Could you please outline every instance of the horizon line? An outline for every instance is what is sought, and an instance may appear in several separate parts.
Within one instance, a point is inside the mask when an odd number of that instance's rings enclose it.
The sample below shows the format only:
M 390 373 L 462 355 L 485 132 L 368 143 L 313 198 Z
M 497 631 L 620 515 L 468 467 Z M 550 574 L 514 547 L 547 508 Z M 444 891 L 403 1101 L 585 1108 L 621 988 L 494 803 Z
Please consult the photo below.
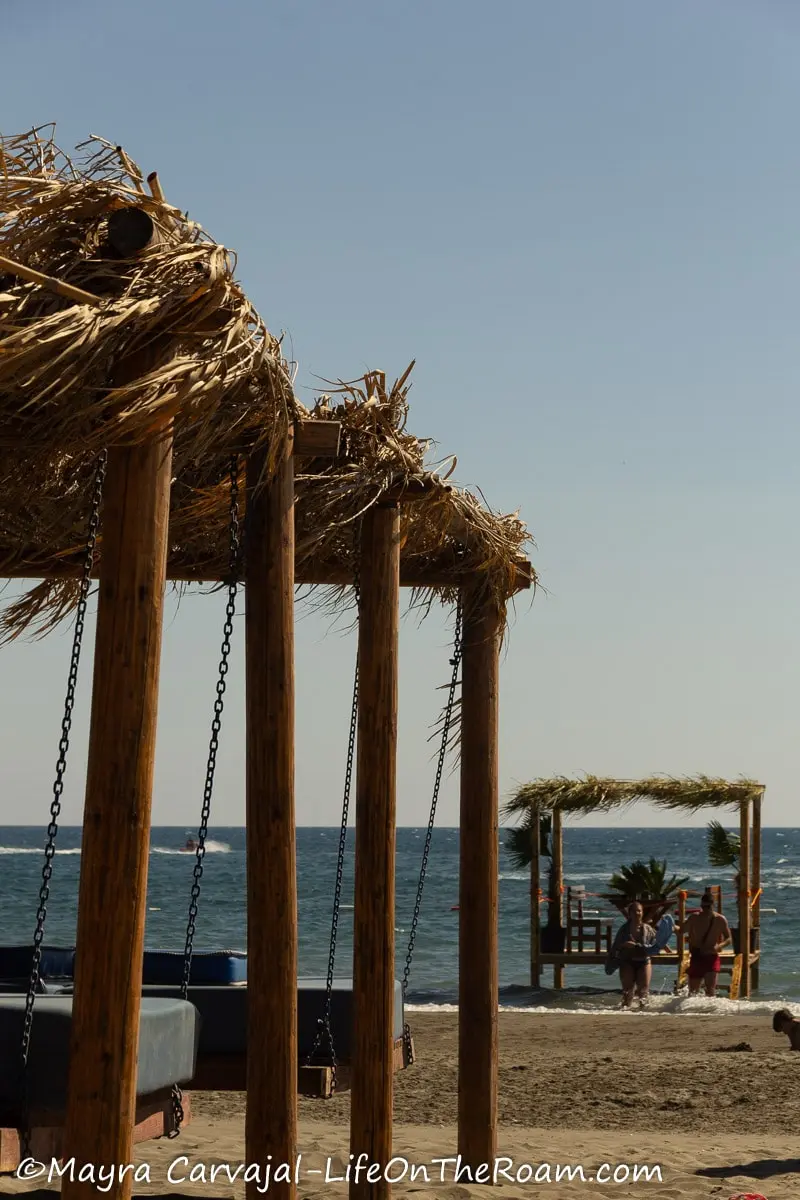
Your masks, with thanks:
M 672 825 L 622 825 L 618 824 L 598 825 L 582 821 L 579 825 L 563 825 L 564 833 L 569 829 L 621 829 L 645 831 L 667 829 L 699 829 L 706 828 L 704 824 L 688 826 L 684 823 Z M 39 829 L 46 833 L 46 826 L 16 822 L 0 823 L 0 829 Z M 337 822 L 329 824 L 296 824 L 295 829 L 340 829 L 341 825 Z M 195 827 L 185 824 L 175 824 L 153 823 L 151 829 L 178 829 L 191 832 Z M 762 830 L 800 830 L 799 825 L 762 825 Z M 246 824 L 209 826 L 213 830 L 247 830 Z M 398 824 L 395 829 L 426 829 L 426 823 L 419 824 Z M 437 825 L 433 829 L 456 831 L 460 829 L 460 825 Z M 82 824 L 65 824 L 59 826 L 60 830 L 73 829 L 82 829 Z M 514 825 L 499 825 L 499 830 L 509 830 L 519 827 Z M 738 828 L 738 822 L 732 819 L 730 828 Z M 355 823 L 348 825 L 348 829 L 355 829 Z

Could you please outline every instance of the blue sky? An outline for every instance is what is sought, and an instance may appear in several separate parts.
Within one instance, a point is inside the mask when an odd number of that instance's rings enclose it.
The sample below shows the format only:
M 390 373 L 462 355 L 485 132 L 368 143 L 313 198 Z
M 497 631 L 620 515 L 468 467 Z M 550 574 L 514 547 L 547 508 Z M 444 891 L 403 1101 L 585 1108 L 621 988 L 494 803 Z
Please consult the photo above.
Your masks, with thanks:
M 4 3 L 3 132 L 56 119 L 59 142 L 68 149 L 92 132 L 121 143 L 146 171 L 157 169 L 168 196 L 239 255 L 239 276 L 271 330 L 286 330 L 304 400 L 320 378 L 354 377 L 375 366 L 395 377 L 416 358 L 410 428 L 458 456 L 457 477 L 504 511 L 520 510 L 538 543 L 532 555 L 546 591 L 518 603 L 502 671 L 501 786 L 551 773 L 754 775 L 767 784 L 767 824 L 796 824 L 800 645 L 795 609 L 800 575 L 796 547 L 800 278 L 800 161 L 798 154 L 800 11 L 791 0 L 634 2 L 504 0 L 489 9 L 470 0 L 216 3 L 209 0 L 115 3 Z M 199 810 L 223 611 L 219 597 L 188 596 L 171 612 L 165 634 L 154 821 L 190 826 Z M 2 651 L 0 821 L 45 822 L 69 650 L 69 632 Z M 318 617 L 298 614 L 298 818 L 304 825 L 336 822 L 343 770 L 354 640 Z M 406 619 L 402 636 L 399 820 L 423 823 L 434 769 L 428 735 L 447 675 L 448 614 L 436 611 L 423 626 Z M 215 810 L 217 824 L 243 821 L 243 667 L 239 621 Z M 86 657 L 67 789 L 66 820 L 81 819 L 91 663 Z M 448 778 L 440 821 L 457 823 L 457 782 Z M 659 819 L 644 809 L 625 819 L 648 824 Z

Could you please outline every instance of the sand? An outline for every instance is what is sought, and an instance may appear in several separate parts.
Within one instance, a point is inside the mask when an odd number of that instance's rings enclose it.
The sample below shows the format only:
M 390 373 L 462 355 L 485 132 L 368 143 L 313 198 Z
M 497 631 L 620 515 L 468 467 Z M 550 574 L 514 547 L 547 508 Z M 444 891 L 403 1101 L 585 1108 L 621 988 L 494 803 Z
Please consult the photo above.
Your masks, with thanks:
M 610 1196 L 661 1197 L 665 1200 L 725 1200 L 739 1193 L 759 1193 L 771 1200 L 800 1196 L 800 1159 L 795 1136 L 800 1114 L 800 1056 L 788 1052 L 788 1041 L 773 1035 L 768 1018 L 691 1016 L 500 1014 L 499 1153 L 513 1160 L 506 1168 L 519 1183 L 500 1176 L 495 1187 L 453 1177 L 454 1167 L 433 1162 L 456 1154 L 456 1081 L 457 1015 L 417 1013 L 412 1018 L 419 1063 L 396 1077 L 395 1153 L 420 1172 L 394 1186 L 396 1197 L 425 1194 L 468 1200 L 472 1197 L 550 1195 L 568 1200 Z M 224 1170 L 211 1183 L 210 1167 L 228 1163 L 232 1172 L 244 1159 L 244 1098 L 241 1094 L 193 1093 L 193 1120 L 176 1140 L 147 1143 L 137 1148 L 136 1161 L 149 1169 L 150 1182 L 140 1179 L 133 1190 L 139 1195 L 243 1196 L 243 1181 L 228 1182 Z M 330 1101 L 300 1101 L 300 1197 L 346 1196 L 347 1183 L 326 1181 L 325 1174 L 342 1176 L 349 1154 L 349 1100 L 346 1093 Z M 601 1163 L 613 1168 L 660 1167 L 649 1182 L 592 1182 Z M 42 1185 L 0 1178 L 0 1192 L 34 1192 Z M 558 1166 L 583 1167 L 585 1181 L 554 1181 Z M 206 1163 L 206 1182 L 188 1182 L 190 1169 Z M 174 1183 L 167 1179 L 168 1166 L 184 1155 L 191 1161 L 173 1168 Z M 539 1172 L 538 1181 L 524 1181 L 527 1168 Z M 549 1163 L 550 1185 L 541 1173 Z

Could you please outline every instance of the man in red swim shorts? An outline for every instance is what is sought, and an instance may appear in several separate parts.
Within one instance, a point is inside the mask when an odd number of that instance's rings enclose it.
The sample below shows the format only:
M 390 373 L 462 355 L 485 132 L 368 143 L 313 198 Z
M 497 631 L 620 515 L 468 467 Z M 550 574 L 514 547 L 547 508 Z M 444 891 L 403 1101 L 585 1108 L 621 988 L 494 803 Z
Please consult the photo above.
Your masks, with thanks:
M 710 893 L 705 893 L 701 900 L 701 912 L 692 914 L 685 923 L 683 929 L 686 935 L 690 952 L 690 962 L 688 972 L 689 989 L 690 995 L 696 994 L 704 982 L 706 995 L 712 998 L 715 994 L 721 965 L 719 950 L 731 942 L 731 933 L 726 917 L 714 911 L 713 898 Z

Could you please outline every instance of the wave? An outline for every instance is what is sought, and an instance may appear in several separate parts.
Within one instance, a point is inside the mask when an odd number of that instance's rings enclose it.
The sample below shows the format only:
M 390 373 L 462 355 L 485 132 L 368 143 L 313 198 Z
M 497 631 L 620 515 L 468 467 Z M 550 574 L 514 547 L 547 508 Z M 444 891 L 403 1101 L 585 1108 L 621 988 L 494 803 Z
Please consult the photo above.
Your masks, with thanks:
M 39 847 L 28 847 L 0 846 L 0 855 L 13 856 L 18 855 L 39 856 L 44 858 L 44 849 Z M 226 843 L 209 840 L 206 844 L 206 853 L 221 853 L 226 854 L 231 852 L 231 846 Z M 190 856 L 194 853 L 181 848 L 157 847 L 151 847 L 151 853 L 166 855 L 183 855 Z M 73 847 L 71 848 L 57 848 L 55 852 L 57 856 L 75 856 L 81 854 L 81 847 Z
M 38 847 L 34 848 L 26 847 L 0 846 L 0 855 L 35 855 L 44 858 L 44 849 Z M 81 853 L 80 847 L 74 848 L 56 849 L 56 854 L 60 856 L 77 855 Z
M 188 857 L 194 857 L 195 851 L 182 848 L 158 847 L 152 847 L 150 853 L 166 855 L 182 855 Z M 226 843 L 219 842 L 212 840 L 208 840 L 205 844 L 205 853 L 221 853 L 226 854 L 231 852 L 231 846 Z
M 744 1016 L 758 1018 L 769 1018 L 778 1006 L 788 1008 L 796 1017 L 800 1017 L 800 1002 L 781 999 L 732 1001 L 723 997 L 716 998 L 679 996 L 668 994 L 652 994 L 645 1009 L 622 1010 L 620 1006 L 620 993 L 597 993 L 590 995 L 578 992 L 571 994 L 565 990 L 557 994 L 533 994 L 528 1003 L 524 1003 L 521 996 L 504 998 L 501 994 L 498 1012 L 526 1013 L 530 1015 L 613 1016 L 627 1017 L 668 1016 L 678 1018 L 721 1016 Z M 420 997 L 418 1001 L 410 1000 L 405 1007 L 408 1012 L 458 1013 L 458 1006 L 452 999 L 424 1000 Z

